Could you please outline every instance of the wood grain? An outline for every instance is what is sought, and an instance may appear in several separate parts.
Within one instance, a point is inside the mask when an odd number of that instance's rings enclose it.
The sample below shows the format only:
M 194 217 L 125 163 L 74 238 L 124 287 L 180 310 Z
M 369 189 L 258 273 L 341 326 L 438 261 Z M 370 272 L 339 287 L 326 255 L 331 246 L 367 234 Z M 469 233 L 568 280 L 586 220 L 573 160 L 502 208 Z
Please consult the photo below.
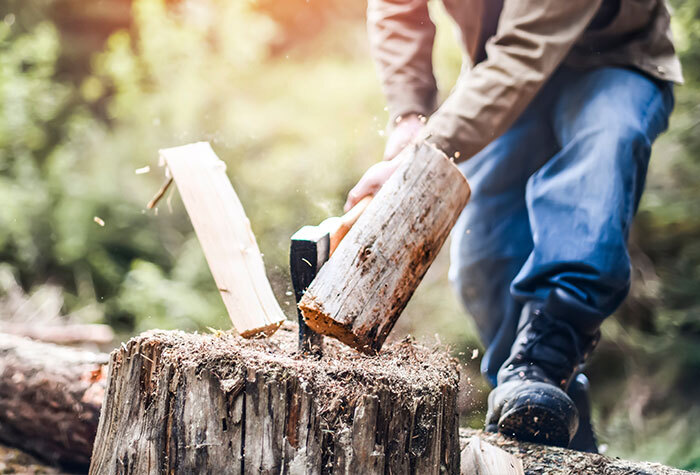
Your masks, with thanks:
M 342 241 L 307 290 L 299 305 L 310 328 L 319 333 L 331 336 L 363 352 L 373 353 L 379 350 L 400 314 L 442 246 L 458 216 L 468 201 L 470 190 L 465 178 L 453 163 L 441 152 L 426 143 L 405 149 L 400 158 L 405 161 L 384 185 Z
M 285 318 L 267 279 L 261 254 L 242 205 L 227 176 L 225 163 L 218 158 L 208 143 L 201 142 L 183 146 L 161 150 L 160 154 L 172 174 L 203 250 L 213 276 L 234 326 L 241 335 L 248 338 L 253 337 L 268 336 L 275 332 Z
M 479 437 L 473 436 L 469 440 L 468 445 L 461 451 L 461 474 L 466 475 L 524 475 L 522 459 L 488 443 L 483 441 Z
M 447 356 L 439 357 L 442 369 L 422 364 L 418 358 L 436 358 L 432 351 L 405 342 L 368 363 L 367 358 L 332 341 L 333 349 L 320 358 L 300 359 L 296 350 L 296 328 L 287 324 L 269 340 L 251 341 L 232 336 L 196 335 L 177 332 L 153 331 L 133 339 L 111 355 L 107 390 L 90 469 L 92 475 L 181 474 L 424 474 L 459 473 L 459 448 L 457 418 L 443 418 L 444 407 L 454 408 L 457 392 L 458 372 Z M 407 365 L 416 368 L 409 371 L 397 370 Z

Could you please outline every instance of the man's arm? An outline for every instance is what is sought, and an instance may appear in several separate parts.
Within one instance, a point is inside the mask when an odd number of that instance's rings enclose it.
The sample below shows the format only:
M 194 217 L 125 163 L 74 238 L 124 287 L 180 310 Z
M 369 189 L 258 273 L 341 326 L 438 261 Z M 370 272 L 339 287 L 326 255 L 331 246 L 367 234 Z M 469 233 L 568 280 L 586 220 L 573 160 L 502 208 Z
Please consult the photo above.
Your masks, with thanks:
M 486 45 L 487 59 L 462 75 L 452 93 L 429 120 L 421 136 L 458 161 L 468 159 L 509 128 L 531 101 L 542 86 L 560 64 L 596 13 L 603 0 L 505 0 L 497 33 Z
M 428 0 L 369 0 L 367 18 L 370 50 L 379 72 L 392 121 L 409 113 L 428 115 L 434 111 L 437 92 L 437 88 L 432 67 L 432 51 L 435 34 L 435 27 L 428 14 Z

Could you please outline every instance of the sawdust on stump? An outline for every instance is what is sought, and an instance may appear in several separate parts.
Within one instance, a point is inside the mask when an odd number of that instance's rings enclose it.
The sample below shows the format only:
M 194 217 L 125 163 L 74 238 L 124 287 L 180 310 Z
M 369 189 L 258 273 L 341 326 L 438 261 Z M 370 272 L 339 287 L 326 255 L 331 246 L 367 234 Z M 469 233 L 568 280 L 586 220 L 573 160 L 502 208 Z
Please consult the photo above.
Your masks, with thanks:
M 163 358 L 183 366 L 194 365 L 200 370 L 210 371 L 218 376 L 220 380 L 232 381 L 241 376 L 240 368 L 283 375 L 288 374 L 313 384 L 318 403 L 324 414 L 335 413 L 342 406 L 352 407 L 359 397 L 386 389 L 390 389 L 394 397 L 403 399 L 438 394 L 447 382 L 457 388 L 457 363 L 439 346 L 432 348 L 417 344 L 410 338 L 386 346 L 379 355 L 369 356 L 358 352 L 332 339 L 325 339 L 322 357 L 300 355 L 297 350 L 297 325 L 287 322 L 270 339 L 247 340 L 231 332 L 219 332 L 212 334 L 193 334 L 177 331 L 152 331 L 139 336 L 145 344 L 150 338 L 164 346 Z

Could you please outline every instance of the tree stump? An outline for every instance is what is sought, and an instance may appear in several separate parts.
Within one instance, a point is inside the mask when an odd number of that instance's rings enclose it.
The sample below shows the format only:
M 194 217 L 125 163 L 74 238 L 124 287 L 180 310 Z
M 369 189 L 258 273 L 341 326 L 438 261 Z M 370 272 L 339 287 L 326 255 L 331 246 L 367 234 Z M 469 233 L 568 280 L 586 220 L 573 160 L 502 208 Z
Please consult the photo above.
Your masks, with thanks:
M 107 388 L 91 465 L 90 474 L 205 473 L 287 473 L 291 474 L 352 473 L 372 474 L 377 473 L 458 473 L 460 457 L 456 405 L 458 374 L 455 362 L 442 352 L 416 345 L 409 341 L 393 344 L 376 356 L 365 356 L 334 341 L 328 341 L 322 358 L 309 358 L 297 353 L 296 325 L 286 324 L 269 340 L 246 340 L 228 333 L 200 335 L 173 331 L 151 331 L 133 339 L 111 354 Z

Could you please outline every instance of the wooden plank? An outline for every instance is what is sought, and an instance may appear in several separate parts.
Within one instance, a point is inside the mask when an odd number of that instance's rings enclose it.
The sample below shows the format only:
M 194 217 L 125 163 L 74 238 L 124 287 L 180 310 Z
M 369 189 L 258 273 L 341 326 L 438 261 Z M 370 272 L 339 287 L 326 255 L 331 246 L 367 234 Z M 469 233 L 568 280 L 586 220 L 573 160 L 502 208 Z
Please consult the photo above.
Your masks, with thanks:
M 483 441 L 474 435 L 461 453 L 461 473 L 464 475 L 524 475 L 523 465 L 520 458 L 488 443 Z
M 202 142 L 161 150 L 160 153 L 174 179 L 203 250 L 213 276 L 234 326 L 239 333 L 246 338 L 272 335 L 286 318 L 275 298 L 266 275 L 261 254 L 242 205 L 227 176 L 225 163 L 218 158 L 208 143 Z
M 363 352 L 373 353 L 378 351 L 427 270 L 433 261 L 470 196 L 470 190 L 466 180 L 459 170 L 444 154 L 427 143 L 406 148 L 397 159 L 403 162 L 370 203 L 308 288 L 299 305 L 309 327 L 319 333 L 333 337 Z

